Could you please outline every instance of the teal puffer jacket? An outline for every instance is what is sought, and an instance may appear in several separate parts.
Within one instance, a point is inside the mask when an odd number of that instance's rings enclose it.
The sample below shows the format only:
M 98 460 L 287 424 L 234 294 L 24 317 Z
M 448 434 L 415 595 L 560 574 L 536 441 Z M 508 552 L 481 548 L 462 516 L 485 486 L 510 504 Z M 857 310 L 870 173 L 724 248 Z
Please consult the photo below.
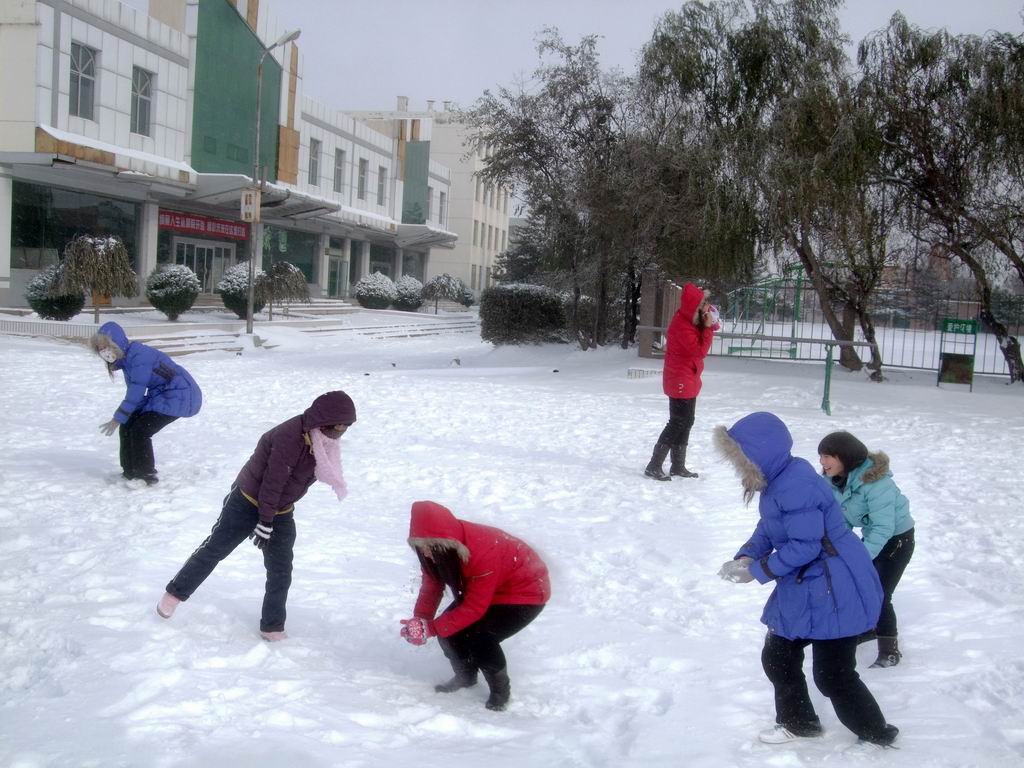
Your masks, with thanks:
M 833 492 L 842 507 L 846 522 L 851 528 L 861 528 L 863 541 L 873 560 L 892 537 L 906 532 L 914 527 L 914 521 L 910 514 L 908 499 L 900 492 L 889 469 L 889 457 L 883 452 L 870 453 L 864 462 L 849 473 L 845 487 L 841 490 L 833 484 Z

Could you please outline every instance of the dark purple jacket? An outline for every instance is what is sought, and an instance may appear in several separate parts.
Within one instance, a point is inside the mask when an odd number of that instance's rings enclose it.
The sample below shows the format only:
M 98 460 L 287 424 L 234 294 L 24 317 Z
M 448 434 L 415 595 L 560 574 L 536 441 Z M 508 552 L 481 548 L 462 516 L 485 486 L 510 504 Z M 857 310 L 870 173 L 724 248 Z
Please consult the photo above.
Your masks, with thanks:
M 340 390 L 320 395 L 302 415 L 290 418 L 262 435 L 254 452 L 240 472 L 236 480 L 237 487 L 257 502 L 260 522 L 272 522 L 276 512 L 287 508 L 303 497 L 314 480 L 315 460 L 307 433 L 313 428 L 342 424 L 350 425 L 356 421 L 355 407 L 350 397 Z

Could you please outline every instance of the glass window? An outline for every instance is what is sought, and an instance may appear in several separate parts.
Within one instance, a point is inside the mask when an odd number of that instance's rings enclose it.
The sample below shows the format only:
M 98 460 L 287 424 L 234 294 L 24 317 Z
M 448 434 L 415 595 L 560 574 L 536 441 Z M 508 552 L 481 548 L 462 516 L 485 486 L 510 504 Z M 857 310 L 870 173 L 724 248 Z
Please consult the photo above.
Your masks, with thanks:
M 317 263 L 319 238 L 318 234 L 297 231 L 266 225 L 264 229 L 263 244 L 263 269 L 267 270 L 276 261 L 286 261 L 292 263 L 302 271 L 308 283 L 315 283 L 314 273 Z
M 153 72 L 147 72 L 139 67 L 133 67 L 131 73 L 131 132 L 146 136 L 150 135 L 150 117 L 153 113 Z
M 13 184 L 11 247 L 11 267 L 16 268 L 38 269 L 56 262 L 69 242 L 81 233 L 96 236 L 115 236 L 121 239 L 134 263 L 137 250 L 137 231 L 139 219 L 139 206 L 134 203 L 87 193 L 31 184 L 14 179 Z
M 139 67 L 133 67 L 130 131 L 134 133 L 149 136 L 151 132 L 151 120 L 153 89 L 153 74 Z
M 487 248 L 490 249 L 493 247 L 493 226 L 489 225 L 487 235 Z
M 473 226 L 473 245 L 476 246 L 479 244 L 479 222 L 474 219 Z
M 368 160 L 360 158 L 358 166 L 357 196 L 359 200 L 366 200 L 366 193 L 368 169 Z
M 477 289 L 477 267 L 474 263 L 471 268 L 471 286 L 473 290 Z
M 377 205 L 382 206 L 385 204 L 385 199 L 387 179 L 387 169 L 383 166 L 379 166 L 378 169 L 377 192 Z
M 439 201 L 438 222 L 442 227 L 446 227 L 447 201 L 447 196 L 445 192 L 439 192 Z
M 71 47 L 69 114 L 90 120 L 94 120 L 94 110 L 96 71 L 96 51 L 80 44 L 72 42 Z
M 335 152 L 334 183 L 333 188 L 335 192 L 343 192 L 344 186 L 344 178 L 345 154 L 344 150 L 338 149 Z
M 308 183 L 313 186 L 319 186 L 319 169 L 320 161 L 321 143 L 318 139 L 310 138 L 309 161 L 309 174 Z
M 380 245 L 371 243 L 370 248 L 370 252 L 369 273 L 380 272 L 394 280 L 395 256 L 395 252 L 393 248 L 389 246 Z
M 480 203 L 481 197 L 481 182 L 478 177 L 475 181 L 475 201 Z
M 424 259 L 423 254 L 411 252 L 403 252 L 403 275 L 408 275 L 422 282 L 424 277 Z
M 432 210 L 433 188 L 428 185 L 427 190 L 426 218 L 427 222 L 431 219 Z
M 508 210 L 508 199 L 509 195 L 506 191 L 506 193 L 503 200 L 503 208 L 502 212 L 507 214 Z
M 506 231 L 502 231 L 501 236 L 501 251 L 505 251 L 507 247 L 507 229 Z

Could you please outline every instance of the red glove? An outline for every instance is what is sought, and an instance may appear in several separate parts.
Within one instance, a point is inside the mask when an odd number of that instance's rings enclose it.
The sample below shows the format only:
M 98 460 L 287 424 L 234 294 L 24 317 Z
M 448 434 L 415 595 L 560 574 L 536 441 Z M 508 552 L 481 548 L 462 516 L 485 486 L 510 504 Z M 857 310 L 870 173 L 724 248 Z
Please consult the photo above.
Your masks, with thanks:
M 419 617 L 415 617 L 407 620 L 401 620 L 402 627 L 399 634 L 411 644 L 419 646 L 426 644 L 428 638 L 436 634 L 433 628 L 433 622 Z

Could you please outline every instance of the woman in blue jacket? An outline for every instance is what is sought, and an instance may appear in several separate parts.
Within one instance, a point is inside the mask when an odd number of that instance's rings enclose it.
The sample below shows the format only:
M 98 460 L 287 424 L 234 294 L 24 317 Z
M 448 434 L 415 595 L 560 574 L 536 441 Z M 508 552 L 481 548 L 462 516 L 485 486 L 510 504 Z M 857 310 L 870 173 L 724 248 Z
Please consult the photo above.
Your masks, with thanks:
M 723 579 L 739 582 L 775 583 L 761 618 L 769 628 L 762 654 L 762 666 L 775 691 L 776 725 L 758 735 L 763 742 L 779 743 L 821 735 L 822 727 L 810 699 L 802 667 L 805 647 L 812 647 L 814 680 L 821 693 L 830 700 L 840 721 L 866 743 L 889 746 L 899 730 L 886 722 L 878 704 L 856 671 L 857 636 L 876 624 L 883 592 L 865 548 L 848 527 L 828 484 L 807 461 L 791 456 L 792 438 L 784 423 L 773 414 L 758 411 L 743 418 L 730 428 L 716 427 L 715 446 L 733 464 L 740 475 L 747 504 L 759 493 L 759 521 L 752 536 L 719 572 Z
M 884 599 L 877 628 L 862 639 L 869 639 L 876 634 L 878 642 L 878 657 L 871 667 L 890 667 L 898 664 L 902 656 L 898 646 L 897 618 L 892 603 L 892 596 L 914 552 L 914 521 L 910 514 L 908 501 L 898 488 L 889 469 L 889 458 L 884 452 L 869 453 L 865 445 L 850 432 L 841 431 L 828 434 L 817 447 L 823 474 L 830 479 L 835 497 L 841 505 L 849 528 L 861 528 L 863 542 L 879 575 L 884 594 Z
M 118 429 L 120 438 L 120 461 L 125 479 L 143 479 L 148 486 L 158 482 L 151 437 L 179 417 L 190 417 L 199 412 L 202 402 L 201 390 L 189 373 L 162 351 L 138 342 L 130 342 L 121 326 L 109 321 L 91 338 L 91 347 L 105 363 L 111 378 L 117 369 L 123 373 L 127 387 L 126 395 L 111 419 L 100 426 L 100 431 L 109 436 Z

